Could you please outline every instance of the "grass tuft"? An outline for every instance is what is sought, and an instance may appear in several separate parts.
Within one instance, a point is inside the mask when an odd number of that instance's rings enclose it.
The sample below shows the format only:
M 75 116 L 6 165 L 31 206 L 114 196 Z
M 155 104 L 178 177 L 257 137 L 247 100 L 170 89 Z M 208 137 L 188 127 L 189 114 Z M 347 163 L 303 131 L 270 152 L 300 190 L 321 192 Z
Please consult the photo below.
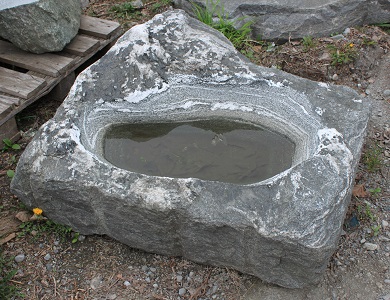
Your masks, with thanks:
M 240 18 L 236 20 L 228 20 L 227 16 L 224 11 L 223 7 L 219 5 L 220 1 L 218 0 L 216 2 L 210 1 L 206 1 L 206 7 L 204 8 L 192 2 L 193 8 L 194 13 L 198 20 L 199 20 L 205 24 L 216 29 L 222 33 L 231 41 L 235 48 L 242 51 L 249 45 L 248 41 L 251 30 L 252 21 L 245 22 L 242 26 L 238 27 L 238 23 L 244 20 L 244 18 Z M 214 15 L 216 17 L 214 20 Z

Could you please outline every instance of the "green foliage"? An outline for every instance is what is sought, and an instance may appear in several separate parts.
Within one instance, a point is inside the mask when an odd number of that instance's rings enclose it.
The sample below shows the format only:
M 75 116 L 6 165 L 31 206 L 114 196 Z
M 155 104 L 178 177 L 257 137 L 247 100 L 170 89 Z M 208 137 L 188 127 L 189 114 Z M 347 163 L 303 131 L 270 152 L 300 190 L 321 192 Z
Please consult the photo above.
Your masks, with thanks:
M 191 3 L 193 7 L 193 11 L 197 19 L 207 25 L 211 27 L 213 27 L 214 22 L 213 17 L 213 16 L 217 9 L 217 6 L 219 2 L 219 0 L 216 3 L 207 1 L 205 5 L 211 7 L 211 9 L 205 8 L 202 7 L 192 2 Z
M 376 218 L 372 212 L 371 209 L 370 205 L 367 202 L 365 206 L 363 209 L 362 205 L 358 205 L 357 207 L 359 219 L 362 220 L 367 220 L 372 221 L 372 222 L 376 220 Z
M 372 226 L 371 228 L 373 232 L 374 237 L 375 236 L 378 236 L 380 232 L 381 226 L 379 225 L 375 225 L 377 226 Z
M 169 5 L 173 2 L 170 0 L 160 0 L 158 1 L 151 6 L 151 8 L 153 12 L 156 12 L 161 11 L 159 10 L 165 6 Z
M 381 194 L 381 190 L 382 191 L 380 187 L 376 187 L 378 188 L 372 189 L 367 190 L 375 197 L 377 197 L 380 192 Z
M 334 66 L 346 64 L 353 62 L 356 58 L 357 57 L 357 53 L 355 47 L 353 43 L 347 43 L 336 46 L 334 45 L 329 45 L 328 48 L 330 49 L 330 53 L 332 58 L 331 64 Z
M 14 170 L 7 170 L 7 172 L 6 173 L 9 178 L 13 178 L 15 174 Z
M 12 164 L 16 164 L 17 160 L 15 155 L 11 156 L 11 158 L 9 160 L 9 164 L 14 165 Z
M 125 3 L 117 4 L 115 5 L 110 8 L 109 11 L 111 13 L 116 17 L 120 19 L 126 19 L 128 18 L 136 12 L 136 10 L 130 2 L 123 2 Z
M 41 237 L 43 233 L 47 233 L 54 234 L 59 238 L 63 240 L 71 236 L 72 228 L 68 226 L 56 223 L 48 219 L 37 219 L 39 220 L 24 222 L 18 227 L 23 230 L 19 234 L 19 236 L 25 236 L 26 234 L 30 234 L 34 233 L 34 236 L 37 238 Z
M 390 23 L 381 23 L 379 24 L 374 24 L 377 26 L 381 28 L 388 33 L 390 33 Z
M 7 299 L 12 299 L 18 296 L 22 297 L 24 295 L 21 295 L 18 288 L 16 287 L 10 282 L 16 273 L 18 271 L 12 268 L 12 260 L 13 259 L 5 258 L 2 251 L 0 247 L 0 299 L 9 300 Z
M 366 37 L 363 37 L 363 42 L 362 40 L 363 45 L 368 46 L 373 46 L 377 44 L 377 42 L 374 42 L 376 41 L 370 39 Z
M 219 0 L 215 2 L 211 1 L 207 1 L 205 8 L 199 6 L 194 3 L 192 3 L 195 16 L 202 22 L 211 27 L 218 30 L 222 33 L 231 41 L 235 48 L 239 50 L 243 50 L 248 44 L 248 40 L 251 29 L 252 21 L 245 22 L 241 27 L 237 27 L 237 22 L 240 22 L 244 20 L 244 18 L 240 18 L 235 21 L 228 20 L 223 8 L 219 4 Z M 217 16 L 215 21 L 213 15 Z
M 14 143 L 9 139 L 3 139 L 4 146 L 2 150 L 3 152 L 9 150 L 20 150 L 21 148 L 19 144 L 15 143 Z
M 76 243 L 78 240 L 79 236 L 79 232 L 75 232 L 73 238 L 72 239 L 72 243 Z
M 366 151 L 363 157 L 363 162 L 369 172 L 373 172 L 379 170 L 382 163 L 380 156 L 381 154 L 381 148 L 377 145 L 371 148 Z
M 305 36 L 304 38 L 303 36 L 302 43 L 304 47 L 305 51 L 307 51 L 311 48 L 315 47 L 316 43 L 315 42 L 311 36 Z

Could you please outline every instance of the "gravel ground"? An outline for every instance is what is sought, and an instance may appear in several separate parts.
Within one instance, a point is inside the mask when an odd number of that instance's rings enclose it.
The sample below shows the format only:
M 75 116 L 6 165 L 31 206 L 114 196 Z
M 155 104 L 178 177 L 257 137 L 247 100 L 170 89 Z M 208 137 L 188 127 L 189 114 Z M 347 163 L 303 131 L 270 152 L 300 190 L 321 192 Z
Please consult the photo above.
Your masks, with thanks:
M 5 151 L 0 154 L 0 234 L 1 254 L 5 262 L 0 270 L 0 283 L 5 285 L 4 276 L 14 269 L 17 273 L 6 284 L 18 288 L 24 299 L 239 299 L 265 300 L 270 299 L 361 299 L 390 300 L 390 189 L 389 185 L 390 163 L 390 37 L 377 26 L 346 30 L 341 39 L 326 37 L 314 40 L 314 46 L 308 47 L 301 41 L 292 41 L 280 46 L 252 44 L 249 55 L 255 63 L 280 68 L 291 73 L 315 80 L 347 85 L 372 99 L 372 114 L 364 148 L 356 179 L 356 184 L 338 249 L 333 256 L 320 284 L 311 288 L 296 290 L 286 289 L 265 283 L 255 277 L 239 273 L 230 269 L 200 265 L 180 258 L 155 255 L 127 247 L 105 236 L 78 236 L 46 220 L 28 221 L 32 213 L 26 212 L 23 206 L 9 191 L 10 180 L 6 175 L 6 171 L 13 168 L 22 150 Z M 23 139 L 18 142 L 23 149 L 39 126 L 53 115 L 58 104 L 46 97 L 20 114 L 17 119 L 20 129 L 24 132 Z M 332 65 L 331 44 L 339 47 L 352 44 L 356 55 L 354 62 Z M 116 1 L 94 1 L 86 13 L 116 19 L 107 11 Z M 120 20 L 127 28 L 151 17 L 151 6 L 159 1 L 145 1 L 150 9 L 143 9 L 136 19 Z M 152 12 L 156 13 L 167 8 L 162 6 Z M 14 299 L 23 299 L 21 295 Z

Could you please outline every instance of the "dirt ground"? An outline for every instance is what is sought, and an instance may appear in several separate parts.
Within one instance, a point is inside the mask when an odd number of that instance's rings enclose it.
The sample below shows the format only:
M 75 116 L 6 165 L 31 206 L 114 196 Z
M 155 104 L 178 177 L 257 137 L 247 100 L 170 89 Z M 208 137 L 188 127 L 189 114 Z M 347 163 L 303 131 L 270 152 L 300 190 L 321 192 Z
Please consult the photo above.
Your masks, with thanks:
M 43 219 L 31 220 L 32 212 L 27 212 L 25 208 L 9 190 L 10 179 L 6 172 L 14 169 L 23 150 L 41 124 L 53 116 L 59 104 L 46 97 L 22 112 L 17 118 L 19 128 L 23 133 L 23 138 L 17 142 L 21 149 L 8 149 L 0 152 L 0 246 L 0 291 L 18 288 L 17 296 L 2 296 L 6 299 L 193 299 L 248 299 L 252 300 L 303 299 L 357 299 L 390 300 L 390 105 L 390 35 L 377 26 L 366 26 L 361 28 L 350 28 L 340 35 L 315 39 L 308 38 L 279 45 L 265 42 L 249 41 L 244 51 L 254 63 L 283 70 L 312 80 L 351 86 L 373 103 L 368 132 L 356 178 L 356 183 L 338 249 L 332 257 L 320 285 L 305 289 L 292 290 L 265 283 L 254 277 L 230 269 L 200 265 L 180 258 L 157 255 L 130 248 L 104 236 L 80 236 L 66 228 Z M 130 14 L 109 11 L 112 6 L 123 1 L 104 1 L 96 0 L 85 10 L 86 14 L 120 21 L 125 29 L 150 19 L 153 15 L 169 8 L 161 1 L 144 1 L 144 7 Z

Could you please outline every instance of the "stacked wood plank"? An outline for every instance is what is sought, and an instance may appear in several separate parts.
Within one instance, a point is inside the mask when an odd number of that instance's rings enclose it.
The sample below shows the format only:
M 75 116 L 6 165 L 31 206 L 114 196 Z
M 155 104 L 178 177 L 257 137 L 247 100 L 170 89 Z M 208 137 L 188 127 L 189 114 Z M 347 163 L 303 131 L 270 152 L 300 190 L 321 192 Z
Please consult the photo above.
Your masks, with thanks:
M 19 49 L 7 41 L 0 40 L 0 144 L 3 139 L 7 138 L 15 140 L 19 137 L 19 133 L 16 127 L 15 115 L 26 107 L 51 91 L 57 84 L 61 84 L 61 81 L 96 54 L 97 52 L 111 43 L 120 36 L 121 32 L 120 25 L 116 22 L 96 18 L 87 16 L 82 16 L 81 23 L 78 35 L 67 45 L 63 51 L 54 53 L 36 54 L 30 53 Z

